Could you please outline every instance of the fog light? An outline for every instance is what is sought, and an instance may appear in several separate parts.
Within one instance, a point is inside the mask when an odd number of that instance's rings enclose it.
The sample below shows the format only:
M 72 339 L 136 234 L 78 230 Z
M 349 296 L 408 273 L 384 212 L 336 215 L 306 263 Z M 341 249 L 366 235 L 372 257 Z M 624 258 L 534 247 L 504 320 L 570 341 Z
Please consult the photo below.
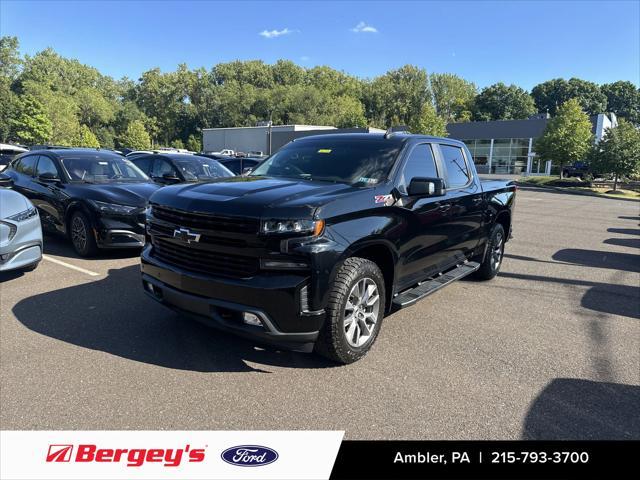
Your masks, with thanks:
M 243 320 L 245 324 L 256 326 L 262 326 L 262 323 L 258 316 L 252 313 L 248 312 L 244 312 L 243 315 Z

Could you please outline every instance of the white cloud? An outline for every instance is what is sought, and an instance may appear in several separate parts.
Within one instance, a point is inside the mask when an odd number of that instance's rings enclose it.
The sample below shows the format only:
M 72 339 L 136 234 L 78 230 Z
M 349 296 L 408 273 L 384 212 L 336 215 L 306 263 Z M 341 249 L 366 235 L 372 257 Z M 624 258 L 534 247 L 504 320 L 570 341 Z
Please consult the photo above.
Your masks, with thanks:
M 274 38 L 293 33 L 296 30 L 287 29 L 289 28 L 285 28 L 281 30 L 264 30 L 258 34 L 266 38 Z
M 361 21 L 353 28 L 350 30 L 356 33 L 378 33 L 378 30 L 374 27 L 370 25 L 368 25 L 363 21 Z

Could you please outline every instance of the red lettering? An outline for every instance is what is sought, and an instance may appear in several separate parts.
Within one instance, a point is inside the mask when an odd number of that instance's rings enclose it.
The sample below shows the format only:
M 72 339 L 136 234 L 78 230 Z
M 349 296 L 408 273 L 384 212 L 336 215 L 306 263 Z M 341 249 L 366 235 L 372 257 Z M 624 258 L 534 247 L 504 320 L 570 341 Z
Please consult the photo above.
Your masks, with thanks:
M 79 445 L 77 451 L 75 462 L 91 462 L 94 458 L 94 454 L 96 450 L 96 445 Z

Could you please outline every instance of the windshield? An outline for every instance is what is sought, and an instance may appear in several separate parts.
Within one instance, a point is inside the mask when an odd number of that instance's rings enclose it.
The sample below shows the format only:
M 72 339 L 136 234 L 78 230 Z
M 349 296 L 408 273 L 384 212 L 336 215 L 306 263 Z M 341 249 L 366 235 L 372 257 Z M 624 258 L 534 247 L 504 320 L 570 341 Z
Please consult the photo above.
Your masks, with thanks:
M 67 174 L 71 181 L 82 181 L 90 183 L 94 183 L 123 182 L 121 181 L 136 182 L 149 181 L 148 177 L 129 160 L 113 155 L 115 156 L 97 156 L 69 157 L 60 160 Z
M 263 162 L 252 172 L 250 176 L 264 176 L 298 178 L 308 180 L 337 182 L 363 186 L 372 186 L 386 179 L 401 147 L 401 143 L 379 138 L 375 138 L 363 140 L 343 139 L 328 139 L 324 142 L 321 138 L 310 141 L 292 142 Z
M 216 160 L 197 156 L 193 156 L 188 158 L 174 160 L 175 166 L 180 169 L 181 172 L 187 181 L 192 180 L 210 179 L 214 178 L 231 177 L 235 174 Z

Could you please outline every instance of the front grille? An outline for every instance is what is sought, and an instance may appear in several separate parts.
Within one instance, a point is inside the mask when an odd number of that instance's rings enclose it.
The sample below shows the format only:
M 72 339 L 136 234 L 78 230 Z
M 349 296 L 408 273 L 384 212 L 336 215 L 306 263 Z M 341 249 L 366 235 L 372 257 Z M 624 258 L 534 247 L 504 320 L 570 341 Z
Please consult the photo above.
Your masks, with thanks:
M 155 205 L 152 208 L 152 214 L 155 218 L 178 225 L 182 227 L 189 227 L 204 230 L 209 230 L 223 232 L 248 233 L 257 234 L 259 229 L 259 220 L 243 217 L 227 217 L 208 214 L 194 213 L 162 207 Z
M 244 239 L 219 237 L 217 236 L 202 234 L 199 244 L 212 244 L 226 246 L 243 247 L 247 245 L 247 241 Z M 149 224 L 149 230 L 152 235 L 157 234 L 169 237 L 173 237 L 174 231 L 180 226 L 170 226 L 151 221 Z
M 255 275 L 258 269 L 258 258 L 226 254 L 184 245 L 159 237 L 153 237 L 153 243 L 154 249 L 151 255 L 166 263 L 191 271 L 211 275 L 216 275 L 234 278 L 247 278 Z

